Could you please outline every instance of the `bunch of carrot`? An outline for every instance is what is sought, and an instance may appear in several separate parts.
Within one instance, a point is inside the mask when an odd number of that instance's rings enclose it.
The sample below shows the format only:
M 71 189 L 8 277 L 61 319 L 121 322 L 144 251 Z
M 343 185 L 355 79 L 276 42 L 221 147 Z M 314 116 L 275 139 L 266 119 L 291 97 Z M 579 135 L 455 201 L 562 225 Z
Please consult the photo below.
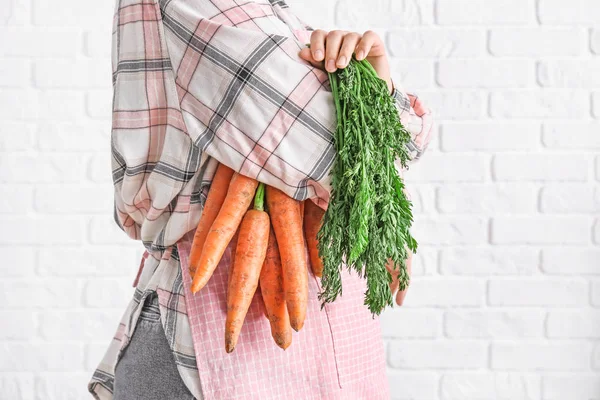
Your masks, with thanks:
M 313 274 L 320 277 L 324 268 L 317 249 L 317 233 L 320 228 L 324 211 L 311 201 L 301 202 L 290 197 L 281 191 L 235 172 L 224 164 L 219 164 L 210 188 L 199 224 L 195 233 L 189 260 L 190 274 L 193 278 L 191 290 L 195 294 L 207 284 L 229 244 L 235 248 L 228 280 L 226 325 L 225 330 L 225 349 L 229 353 L 234 350 L 246 315 L 253 298 L 259 287 L 267 317 L 270 322 L 272 337 L 278 346 L 285 349 L 292 343 L 292 329 L 299 331 L 304 325 L 308 300 L 308 269 L 306 257 L 306 246 L 308 247 Z

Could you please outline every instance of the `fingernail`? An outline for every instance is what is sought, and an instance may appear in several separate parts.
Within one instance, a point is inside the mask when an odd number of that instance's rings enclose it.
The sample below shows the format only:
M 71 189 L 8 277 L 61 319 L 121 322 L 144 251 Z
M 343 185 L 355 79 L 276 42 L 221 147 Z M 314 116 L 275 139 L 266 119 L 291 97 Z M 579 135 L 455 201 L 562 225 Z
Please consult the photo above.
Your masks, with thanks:
M 346 58 L 345 56 L 341 56 L 338 61 L 337 65 L 341 67 L 344 67 L 346 64 Z
M 359 61 L 360 60 L 364 57 L 364 52 L 363 50 L 359 50 L 357 54 L 356 53 L 356 57 Z
M 318 61 L 323 57 L 323 52 L 320 50 L 316 50 L 314 54 L 314 58 Z
M 328 70 L 332 70 L 332 71 L 336 69 L 334 60 L 332 59 L 331 59 L 327 61 L 327 68 Z

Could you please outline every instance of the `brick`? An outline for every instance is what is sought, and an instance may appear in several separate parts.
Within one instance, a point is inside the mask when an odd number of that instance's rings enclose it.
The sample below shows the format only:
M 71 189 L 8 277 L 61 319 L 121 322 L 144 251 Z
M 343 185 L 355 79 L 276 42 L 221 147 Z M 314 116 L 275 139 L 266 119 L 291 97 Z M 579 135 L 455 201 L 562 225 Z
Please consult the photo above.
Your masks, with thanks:
M 594 92 L 592 95 L 592 113 L 594 117 L 599 118 L 600 118 L 600 92 Z
M 591 31 L 590 40 L 590 45 L 592 52 L 596 54 L 600 54 L 600 29 L 595 29 Z
M 533 60 L 508 60 L 496 59 L 490 60 L 456 59 L 438 60 L 437 67 L 437 81 L 440 86 L 446 88 L 517 88 L 531 86 L 535 83 L 535 66 Z
M 577 311 L 565 310 L 550 310 L 546 325 L 548 338 L 600 338 L 600 312 L 582 309 Z
M 83 167 L 87 158 L 84 154 L 54 153 L 40 153 L 36 155 L 19 153 L 10 153 L 0 156 L 0 182 L 17 183 L 40 183 L 81 182 L 83 179 Z
M 487 242 L 487 221 L 481 218 L 457 216 L 458 217 L 438 217 L 434 218 L 416 217 L 413 227 L 414 232 L 413 234 L 421 244 L 442 245 L 471 244 L 481 244 Z
M 600 180 L 600 156 L 596 157 L 596 178 L 599 182 Z
M 72 121 L 80 119 L 85 116 L 84 98 L 83 93 L 78 91 L 62 90 L 45 90 L 40 92 L 39 113 L 40 120 L 65 121 Z
M 431 110 L 435 110 L 436 119 L 441 120 L 453 120 L 480 119 L 485 115 L 486 95 L 478 91 L 466 90 L 441 90 L 433 91 L 419 90 L 418 95 L 427 105 Z
M 388 309 L 382 313 L 380 318 L 382 327 L 383 336 L 386 338 L 432 338 L 432 339 L 440 335 L 442 323 L 442 312 L 438 310 L 433 310 L 421 309 L 415 310 L 403 309 L 403 307 L 397 307 L 392 309 Z
M 434 84 L 434 69 L 433 62 L 425 60 L 408 60 L 402 57 L 389 57 L 391 76 L 396 87 L 399 87 L 410 93 L 416 90 L 418 94 L 423 88 L 431 88 Z
M 101 244 L 118 245 L 131 246 L 133 242 L 121 228 L 117 224 L 114 220 L 112 215 L 107 215 L 91 217 L 88 229 L 90 242 L 94 244 Z
M 540 91 L 522 91 L 515 90 L 492 93 L 490 99 L 490 109 L 492 117 L 515 118 L 565 118 L 569 119 L 582 118 L 589 115 L 589 99 L 588 94 L 582 91 L 573 90 L 565 91 L 556 90 Z
M 4 57 L 8 57 L 12 56 L 37 58 L 42 57 L 75 57 L 81 46 L 81 36 L 77 31 L 60 30 L 60 31 L 44 29 L 16 28 L 0 28 L 0 37 L 12 39 L 0 41 L 0 52 Z
M 0 150 L 6 151 L 23 150 L 28 150 L 34 148 L 35 144 L 35 125 L 30 123 L 22 122 L 15 122 L 3 121 L 2 125 L 0 125 Z
M 34 339 L 37 335 L 37 326 L 34 313 L 28 310 L 8 311 L 0 310 L 0 321 L 9 321 L 9 323 L 3 323 L 2 329 L 0 331 L 0 340 L 27 340 Z
M 521 278 L 511 278 L 490 280 L 488 287 L 488 303 L 493 306 L 552 306 L 565 307 L 580 306 L 587 303 L 587 284 L 584 280 L 574 279 L 549 279 L 527 278 L 519 277 Z
M 540 377 L 533 374 L 527 374 L 520 372 L 495 372 L 491 373 L 486 371 L 484 372 L 460 372 L 444 373 L 441 379 L 440 389 L 441 399 L 446 400 L 471 400 L 494 399 L 529 400 L 540 399 Z
M 412 276 L 422 276 L 431 275 L 436 273 L 438 260 L 436 248 L 430 248 L 429 246 L 419 243 L 419 247 L 417 253 L 413 255 L 412 268 Z
M 118 326 L 122 312 L 122 310 L 106 311 L 87 310 L 85 311 L 54 311 L 46 310 L 38 314 L 40 325 L 40 333 L 42 338 L 46 340 L 82 340 L 86 341 L 102 337 L 108 338 L 113 336 Z
M 92 26 L 99 26 L 106 29 L 107 21 L 112 21 L 114 6 L 108 2 L 93 2 L 88 4 L 73 0 L 65 0 L 61 8 L 55 8 L 52 4 L 42 0 L 33 0 L 33 20 L 35 25 L 44 26 L 69 26 L 90 28 Z
M 35 210 L 41 213 L 50 214 L 91 214 L 96 213 L 107 214 L 111 214 L 113 210 L 113 189 L 112 185 L 93 186 L 76 184 L 74 185 L 64 185 L 46 185 L 37 187 L 35 191 L 34 200 Z M 69 202 L 65 202 L 65 198 L 71 199 Z
M 112 92 L 107 90 L 96 90 L 88 92 L 86 99 L 86 111 L 89 116 L 93 118 L 105 119 L 109 119 L 112 115 Z
M 442 30 L 438 29 L 418 28 L 411 27 L 403 29 L 395 29 L 387 34 L 386 43 L 391 56 L 409 58 L 413 57 L 430 58 L 467 57 L 474 57 L 484 54 L 486 50 L 486 39 L 485 32 L 481 30 L 469 29 L 446 29 Z
M 124 309 L 131 300 L 134 290 L 129 280 L 125 281 L 122 279 L 94 279 L 86 283 L 84 287 L 84 306 L 91 308 L 115 308 Z
M 600 370 L 600 346 L 598 346 L 597 341 L 592 355 L 592 369 L 596 370 Z
M 506 370 L 544 370 L 548 371 L 555 370 L 583 370 L 589 367 L 589 355 L 591 351 L 591 347 L 589 343 L 580 342 L 564 343 L 508 342 L 495 342 L 491 344 L 491 365 L 492 369 Z
M 34 66 L 34 82 L 37 87 L 42 88 L 66 88 L 70 89 L 75 88 L 103 88 L 111 86 L 111 65 L 108 61 L 103 63 L 96 60 L 79 60 L 75 61 L 71 60 L 45 60 L 41 61 L 37 61 Z
M 477 155 L 453 154 L 431 154 L 419 161 L 419 168 L 409 169 L 405 174 L 406 182 L 482 182 L 488 174 L 488 166 L 489 162 L 487 156 Z
M 80 283 L 69 279 L 52 279 L 36 280 L 29 279 L 25 280 L 4 280 L 0 281 L 0 296 L 4 309 L 20 309 L 48 307 L 59 308 L 71 308 L 76 307 L 80 304 L 81 288 Z
M 388 371 L 387 375 L 391 393 L 391 400 L 424 399 L 434 399 L 436 395 L 438 383 L 438 379 L 435 373 L 430 372 Z
M 497 122 L 491 123 L 487 122 L 467 123 L 457 122 L 459 123 L 444 123 L 441 127 L 440 139 L 442 151 L 491 151 L 495 152 L 500 151 L 529 150 L 538 148 L 540 141 L 540 126 L 536 123 L 518 122 L 520 123 L 508 122 Z
M 559 0 L 540 0 L 538 4 L 538 14 L 541 24 L 574 25 L 578 26 L 582 24 L 595 24 L 600 18 L 600 4 L 593 0 L 574 0 L 569 2 L 569 6 L 565 8 L 565 4 Z
M 454 306 L 467 307 L 473 307 L 480 306 L 484 303 L 485 295 L 485 282 L 476 279 L 452 278 L 445 277 L 444 279 L 412 279 L 411 283 L 404 302 L 402 308 L 423 307 L 450 307 Z
M 82 388 L 85 390 L 90 379 L 90 373 L 74 373 L 70 372 L 68 373 L 46 373 L 36 377 L 35 389 L 39 399 L 52 400 L 80 400 L 82 397 Z
M 24 120 L 37 118 L 38 114 L 38 94 L 30 90 L 12 89 L 0 90 L 0 118 L 3 122 L 7 120 Z
M 436 3 L 436 22 L 441 25 L 522 25 L 534 21 L 534 7 L 532 1 L 516 0 L 505 0 L 501 2 L 491 2 L 484 0 L 444 0 Z
M 106 342 L 97 342 L 87 343 L 85 347 L 85 368 L 88 370 L 95 370 L 102 361 L 110 346 L 114 346 L 113 342 L 104 341 Z M 119 328 L 115 328 L 115 331 Z
M 112 47 L 112 34 L 110 29 L 102 30 L 99 29 L 91 31 L 85 32 L 84 37 L 84 51 L 87 56 L 99 59 L 108 59 L 111 57 Z
M 3 59 L 0 65 L 0 87 L 24 87 L 29 85 L 31 73 L 30 70 L 30 64 L 28 60 L 20 59 Z
M 541 189 L 541 200 L 540 204 L 542 212 L 555 213 L 596 213 L 600 212 L 600 185 L 580 184 L 552 184 Z
M 487 366 L 487 343 L 480 341 L 467 340 L 463 341 L 439 341 L 417 340 L 390 341 L 388 348 L 388 364 L 393 368 L 414 370 L 423 369 L 480 368 Z
M 583 275 L 600 274 L 600 249 L 596 248 L 571 248 L 563 247 L 561 248 L 547 248 L 542 251 L 542 271 L 548 274 L 565 275 Z
M 99 122 L 87 122 L 83 123 L 47 123 L 41 124 L 38 130 L 38 145 L 40 150 L 61 151 L 103 151 L 110 152 L 111 130 L 110 124 Z
M 600 78 L 596 72 L 600 69 L 600 60 L 593 60 L 581 60 L 577 61 L 569 60 L 553 60 L 541 61 L 538 65 L 537 71 L 538 81 L 542 87 L 570 88 L 568 89 L 581 88 L 585 89 L 589 88 L 600 87 Z
M 445 312 L 444 319 L 444 328 L 446 336 L 453 338 L 480 338 L 499 339 L 541 337 L 544 335 L 544 327 L 545 311 L 532 310 L 489 311 L 485 310 L 469 311 L 459 310 L 450 310 Z
M 533 275 L 538 273 L 539 258 L 537 249 L 529 247 L 517 247 L 495 246 L 493 247 L 455 247 L 441 250 L 440 259 L 440 273 L 444 275 L 470 275 L 479 276 L 502 275 Z
M 2 393 L 3 399 L 33 400 L 35 399 L 34 383 L 34 376 L 30 373 L 21 373 L 17 374 L 13 373 L 3 373 L 0 377 L 0 386 L 2 389 Z
M 127 248 L 117 248 L 106 246 L 95 246 L 91 248 L 42 247 L 39 251 L 39 263 L 36 272 L 42 276 L 71 277 L 96 277 L 120 276 L 129 278 L 136 276 L 143 252 L 139 243 L 132 241 L 131 246 Z M 68 257 L 63 256 L 68 252 Z
M 112 171 L 111 166 L 112 156 L 110 151 L 100 153 L 96 153 L 92 155 L 88 162 L 87 168 L 86 175 L 91 181 L 99 183 L 112 183 Z
M 491 28 L 488 47 L 493 56 L 539 57 L 559 57 L 580 56 L 585 50 L 585 41 L 586 33 L 584 29 L 562 28 Z
M 492 243 L 497 244 L 581 244 L 589 243 L 591 222 L 589 217 L 573 216 L 568 217 L 546 216 L 541 217 L 531 216 L 524 216 L 520 217 L 496 217 L 492 219 L 491 228 L 491 235 Z
M 594 241 L 596 244 L 600 244 L 600 219 L 598 220 L 596 220 L 596 222 L 594 225 L 594 234 L 593 232 L 594 237 Z
M 392 2 L 385 0 L 375 0 L 368 2 L 356 2 L 352 0 L 341 0 L 336 2 L 335 13 L 335 24 L 338 26 L 349 26 L 354 30 L 363 31 L 367 29 L 386 29 L 393 26 L 430 25 L 433 21 L 433 0 L 397 0 Z
M 10 214 L 15 215 L 20 214 L 24 214 L 32 210 L 33 198 L 33 187 L 29 185 L 4 185 L 0 184 L 0 193 L 3 193 L 0 197 L 0 214 Z
M 84 236 L 84 219 L 67 216 L 37 216 L 0 216 L 0 224 L 3 228 L 0 232 L 0 242 L 6 245 L 38 245 L 42 242 L 44 245 L 59 244 L 81 244 Z
M 3 257 L 3 261 L 0 265 L 0 274 L 3 278 L 14 277 L 29 277 L 33 275 L 36 262 L 36 251 L 35 247 L 10 246 L 10 251 L 6 251 Z M 36 243 L 35 245 L 40 245 Z
M 597 399 L 600 392 L 600 376 L 596 375 L 577 373 L 579 374 L 554 374 L 542 377 L 543 400 L 562 400 L 567 398 L 578 399 Z
M 300 2 L 295 2 L 293 5 L 295 14 L 299 16 L 305 22 L 311 21 L 309 25 L 316 29 L 320 28 L 325 30 L 340 29 L 334 25 L 334 18 L 335 2 L 324 2 L 321 0 L 304 0 Z M 313 12 L 318 9 L 318 13 Z
M 66 371 L 81 370 L 83 367 L 83 345 L 78 343 L 58 342 L 32 343 L 19 343 L 5 342 L 0 344 L 0 371 L 5 372 L 21 372 Z
M 590 282 L 592 294 L 591 292 L 591 304 L 596 307 L 600 306 L 600 281 L 592 281 L 594 282 Z
M 582 182 L 587 180 L 589 173 L 589 162 L 585 158 L 578 154 L 499 154 L 494 156 L 492 167 L 495 180 L 502 181 L 540 181 L 544 182 L 559 181 L 565 181 Z
M 471 184 L 449 185 L 440 186 L 437 190 L 437 208 L 442 213 L 453 213 L 484 214 L 488 215 L 496 213 L 534 213 L 537 209 L 537 189 L 533 186 L 529 184 L 508 184 L 500 183 L 492 185 Z
M 25 25 L 30 22 L 31 14 L 31 7 L 30 0 L 5 0 L 3 5 L 0 9 L 0 26 L 14 26 Z
M 572 122 L 568 123 L 553 123 L 545 124 L 543 128 L 542 143 L 547 147 L 561 149 L 579 149 L 583 150 L 600 149 L 600 124 L 589 122 Z M 576 131 L 576 140 L 569 132 Z
M 414 214 L 424 214 L 431 213 L 435 212 L 435 186 L 428 184 L 412 184 L 407 185 L 406 189 L 409 193 L 408 198 L 413 203 L 412 210 Z

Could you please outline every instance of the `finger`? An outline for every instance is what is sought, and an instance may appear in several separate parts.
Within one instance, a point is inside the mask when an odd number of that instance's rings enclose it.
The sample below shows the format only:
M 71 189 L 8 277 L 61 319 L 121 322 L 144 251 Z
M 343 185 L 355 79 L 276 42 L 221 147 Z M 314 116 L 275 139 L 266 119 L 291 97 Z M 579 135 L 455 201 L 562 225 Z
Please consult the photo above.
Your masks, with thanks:
M 325 70 L 323 61 L 315 61 L 310 50 L 311 49 L 305 48 L 299 52 L 299 56 L 303 59 L 307 61 L 314 67 L 315 67 L 324 71 Z
M 371 49 L 374 44 L 378 38 L 378 36 L 375 32 L 368 30 L 362 36 L 356 48 L 356 59 L 361 60 L 367 56 L 368 56 Z
M 321 61 L 324 59 L 325 51 L 325 39 L 327 35 L 326 31 L 319 29 L 312 31 L 310 42 L 310 51 L 314 60 L 317 61 Z
M 353 32 L 347 34 L 343 37 L 341 47 L 338 56 L 336 65 L 340 68 L 344 68 L 347 66 L 358 43 L 360 41 L 361 35 Z
M 399 291 L 396 296 L 396 301 L 397 305 L 402 306 L 407 293 L 407 290 L 409 289 L 404 289 L 406 290 Z
M 331 73 L 335 72 L 337 70 L 336 66 L 336 62 L 340 48 L 343 36 L 343 32 L 338 30 L 334 30 L 329 32 L 325 40 L 325 44 L 326 48 L 325 65 L 327 71 Z

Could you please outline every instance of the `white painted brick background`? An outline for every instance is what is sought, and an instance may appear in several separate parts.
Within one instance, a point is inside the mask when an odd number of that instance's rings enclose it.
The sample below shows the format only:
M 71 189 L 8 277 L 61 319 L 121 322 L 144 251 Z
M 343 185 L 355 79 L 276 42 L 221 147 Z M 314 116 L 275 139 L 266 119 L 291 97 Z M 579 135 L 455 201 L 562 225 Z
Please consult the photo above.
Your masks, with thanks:
M 387 311 L 382 318 L 393 399 L 401 400 L 600 400 L 600 104 L 600 1 L 592 0 L 288 0 L 301 16 L 314 27 L 359 30 L 373 29 L 385 38 L 396 80 L 421 96 L 436 112 L 437 132 L 428 154 L 405 175 L 415 204 L 415 234 L 421 245 L 414 261 L 414 279 L 404 307 Z M 104 352 L 132 292 L 131 284 L 142 252 L 141 244 L 130 241 L 112 222 L 112 186 L 110 166 L 110 34 L 114 1 L 3 0 L 0 11 L 0 242 L 4 255 L 0 270 L 0 399 L 89 399 L 85 387 L 91 373 Z

